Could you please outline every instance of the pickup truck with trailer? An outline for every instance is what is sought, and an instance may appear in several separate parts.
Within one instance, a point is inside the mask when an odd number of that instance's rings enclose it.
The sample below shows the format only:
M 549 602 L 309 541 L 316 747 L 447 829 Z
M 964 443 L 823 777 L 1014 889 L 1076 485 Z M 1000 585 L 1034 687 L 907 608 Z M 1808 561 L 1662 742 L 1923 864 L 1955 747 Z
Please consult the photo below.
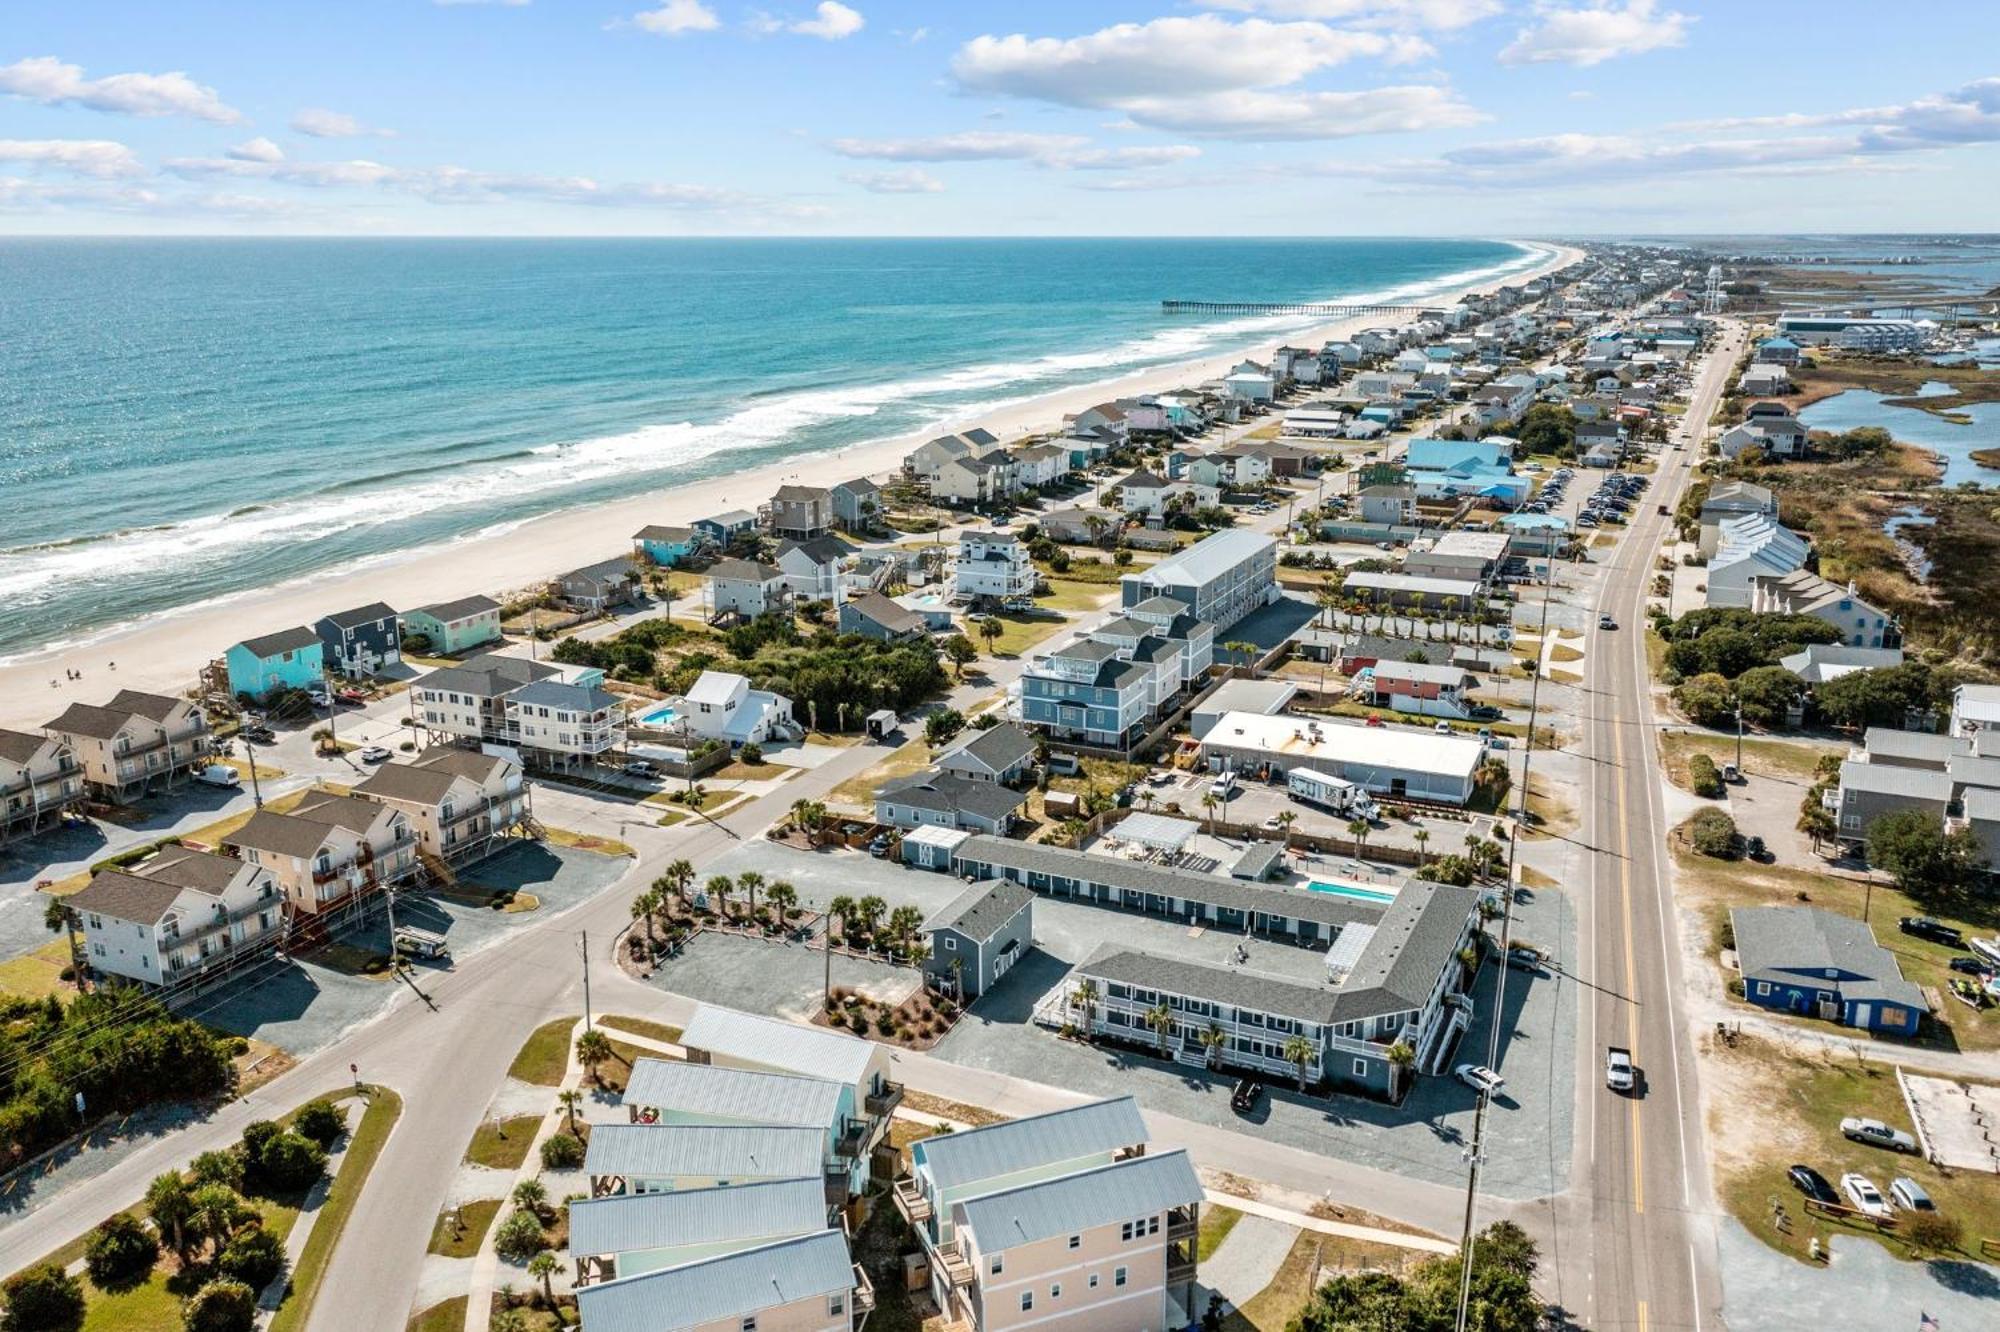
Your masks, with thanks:
M 1635 1087 L 1636 1071 L 1629 1049 L 1613 1046 L 1608 1048 L 1605 1063 L 1605 1079 L 1607 1087 L 1617 1092 L 1629 1092 Z

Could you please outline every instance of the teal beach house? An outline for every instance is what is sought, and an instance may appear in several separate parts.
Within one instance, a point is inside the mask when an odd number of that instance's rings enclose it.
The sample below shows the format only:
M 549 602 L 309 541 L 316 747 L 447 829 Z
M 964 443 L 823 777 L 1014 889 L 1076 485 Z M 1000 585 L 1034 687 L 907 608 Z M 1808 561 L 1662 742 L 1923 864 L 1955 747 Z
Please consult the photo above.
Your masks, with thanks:
M 225 656 L 231 693 L 262 699 L 277 690 L 322 685 L 325 678 L 322 642 L 313 629 L 298 626 L 241 642 L 229 648 Z

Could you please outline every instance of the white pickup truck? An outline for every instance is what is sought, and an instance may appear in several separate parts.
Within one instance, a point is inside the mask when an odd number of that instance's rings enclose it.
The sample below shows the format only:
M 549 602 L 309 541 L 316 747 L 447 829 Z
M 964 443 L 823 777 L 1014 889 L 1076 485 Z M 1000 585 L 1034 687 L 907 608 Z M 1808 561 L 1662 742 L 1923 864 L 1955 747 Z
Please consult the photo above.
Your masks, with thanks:
M 1605 1062 L 1605 1084 L 1614 1091 L 1625 1092 L 1631 1091 L 1635 1084 L 1636 1070 L 1629 1050 L 1622 1047 L 1608 1047 Z

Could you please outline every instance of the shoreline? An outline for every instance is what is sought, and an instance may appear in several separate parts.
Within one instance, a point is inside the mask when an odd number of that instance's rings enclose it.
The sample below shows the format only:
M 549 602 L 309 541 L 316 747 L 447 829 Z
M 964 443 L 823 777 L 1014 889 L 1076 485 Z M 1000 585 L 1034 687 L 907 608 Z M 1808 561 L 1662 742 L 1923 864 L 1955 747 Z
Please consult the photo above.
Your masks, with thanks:
M 1362 316 L 1289 331 L 1280 341 L 1255 340 L 1234 349 L 1025 398 L 922 430 L 769 463 L 732 474 L 558 511 L 439 543 L 163 611 L 78 638 L 29 650 L 0 665 L 0 725 L 35 729 L 75 701 L 101 703 L 122 687 L 179 695 L 193 686 L 199 668 L 245 637 L 311 622 L 327 612 L 379 600 L 402 610 L 467 595 L 513 590 L 630 550 L 629 533 L 649 523 L 680 524 L 728 508 L 754 509 L 784 482 L 828 486 L 853 477 L 895 471 L 909 450 L 939 434 L 984 425 L 1005 443 L 1061 425 L 1063 417 L 1110 398 L 1164 390 L 1221 376 L 1238 361 L 1286 343 L 1320 343 L 1368 326 L 1408 321 Z M 1546 256 L 1513 272 L 1449 289 L 1424 299 L 1427 304 L 1450 305 L 1466 294 L 1524 282 L 1567 265 L 1583 252 L 1547 241 L 1534 243 Z

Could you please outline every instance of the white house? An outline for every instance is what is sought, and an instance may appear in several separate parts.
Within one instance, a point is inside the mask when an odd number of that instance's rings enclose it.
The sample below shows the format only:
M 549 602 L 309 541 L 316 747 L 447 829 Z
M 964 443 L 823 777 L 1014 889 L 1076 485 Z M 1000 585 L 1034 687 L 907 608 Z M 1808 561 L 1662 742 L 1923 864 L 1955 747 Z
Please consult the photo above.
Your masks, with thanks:
M 1858 597 L 1852 583 L 1842 586 L 1802 568 L 1781 575 L 1759 576 L 1751 579 L 1749 608 L 1760 613 L 1812 616 L 1836 627 L 1842 635 L 1842 642 L 1851 647 L 1878 648 L 1895 646 L 1898 634 L 1895 622 L 1886 612 Z
M 955 597 L 968 600 L 986 598 L 995 600 L 1031 596 L 1035 590 L 1037 575 L 1025 543 L 1013 533 L 965 531 L 961 533 L 952 572 Z
M 275 944 L 285 920 L 285 896 L 270 869 L 235 858 L 172 845 L 131 869 L 105 869 L 66 900 L 86 936 L 89 965 L 97 971 L 150 986 L 174 986 Z
M 772 692 L 751 689 L 745 676 L 706 669 L 685 696 L 686 707 L 677 718 L 693 733 L 705 739 L 720 739 L 736 747 L 749 742 L 761 745 L 773 739 L 795 737 L 798 733 L 790 700 Z
M 777 567 L 782 571 L 784 587 L 799 601 L 826 603 L 838 606 L 844 599 L 842 574 L 855 552 L 854 548 L 838 538 L 824 535 L 806 540 L 783 541 L 778 548 Z
M 1706 570 L 1706 604 L 1711 607 L 1751 607 L 1753 599 L 1751 581 L 1759 577 L 1787 574 L 1802 568 L 1811 547 L 1804 537 L 1782 526 L 1767 514 L 1755 513 L 1724 520 L 1719 526 L 1718 547 Z
M 711 610 L 715 612 L 734 611 L 753 618 L 783 605 L 786 592 L 786 575 L 783 569 L 757 561 L 724 558 L 707 569 Z

